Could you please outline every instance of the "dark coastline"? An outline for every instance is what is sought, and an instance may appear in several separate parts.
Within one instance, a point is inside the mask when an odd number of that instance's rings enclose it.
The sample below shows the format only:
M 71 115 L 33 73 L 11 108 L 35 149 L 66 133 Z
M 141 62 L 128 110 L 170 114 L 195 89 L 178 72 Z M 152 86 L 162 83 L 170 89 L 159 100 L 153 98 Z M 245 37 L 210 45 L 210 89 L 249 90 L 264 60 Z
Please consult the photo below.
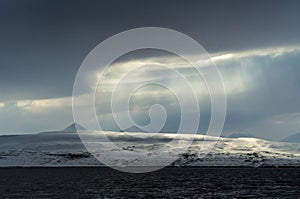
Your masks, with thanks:
M 187 197 L 192 198 L 294 198 L 300 198 L 300 168 L 249 168 L 227 167 L 168 167 L 154 172 L 137 174 L 120 172 L 106 167 L 47 167 L 11 168 L 0 168 L 0 198 L 129 198 L 183 198 Z

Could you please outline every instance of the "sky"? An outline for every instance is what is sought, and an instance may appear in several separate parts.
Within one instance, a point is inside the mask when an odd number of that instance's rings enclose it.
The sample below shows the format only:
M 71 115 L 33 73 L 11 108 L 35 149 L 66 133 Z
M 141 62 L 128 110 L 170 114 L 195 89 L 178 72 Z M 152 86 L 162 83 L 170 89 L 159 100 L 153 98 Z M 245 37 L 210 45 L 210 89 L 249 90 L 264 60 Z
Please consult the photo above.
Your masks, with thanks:
M 223 134 L 242 133 L 273 140 L 280 140 L 289 135 L 300 132 L 300 91 L 300 24 L 300 1 L 266 1 L 139 1 L 89 1 L 1 0 L 0 6 L 0 134 L 29 133 L 60 129 L 72 122 L 72 91 L 76 74 L 83 60 L 92 49 L 108 37 L 129 29 L 141 27 L 163 27 L 179 31 L 193 38 L 204 47 L 218 67 L 223 78 L 227 96 L 227 114 Z M 149 120 L 147 109 L 153 102 L 165 105 L 168 117 L 163 131 L 176 131 L 180 119 L 177 100 L 167 91 L 160 88 L 148 86 L 137 92 L 132 101 L 133 117 L 139 124 L 146 125 Z M 167 52 L 146 50 L 141 52 L 132 52 L 115 61 L 106 79 L 113 82 L 122 71 L 122 67 L 133 66 L 137 61 L 149 64 L 156 62 L 181 67 L 184 74 L 189 74 L 188 64 Z M 109 106 L 109 90 L 112 83 L 108 81 L 97 91 L 97 111 L 100 122 L 108 130 L 118 130 L 111 117 Z M 199 132 L 205 132 L 210 115 L 207 91 L 201 82 L 194 82 L 199 89 L 196 93 L 202 97 L 201 106 L 201 118 Z M 135 78 L 135 82 L 147 78 L 164 78 L 168 71 L 155 70 L 149 67 Z M 166 80 L 173 82 L 171 74 Z

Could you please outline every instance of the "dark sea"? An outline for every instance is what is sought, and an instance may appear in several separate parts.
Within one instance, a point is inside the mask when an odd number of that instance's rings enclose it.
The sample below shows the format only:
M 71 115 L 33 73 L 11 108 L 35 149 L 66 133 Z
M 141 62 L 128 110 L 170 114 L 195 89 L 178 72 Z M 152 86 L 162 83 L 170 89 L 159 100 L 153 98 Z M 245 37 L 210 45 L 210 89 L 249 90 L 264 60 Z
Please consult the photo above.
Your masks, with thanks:
M 300 198 L 300 168 L 190 168 L 177 168 L 169 167 L 154 172 L 138 174 L 129 173 L 125 173 L 109 168 L 99 168 L 0 168 L 0 198 Z

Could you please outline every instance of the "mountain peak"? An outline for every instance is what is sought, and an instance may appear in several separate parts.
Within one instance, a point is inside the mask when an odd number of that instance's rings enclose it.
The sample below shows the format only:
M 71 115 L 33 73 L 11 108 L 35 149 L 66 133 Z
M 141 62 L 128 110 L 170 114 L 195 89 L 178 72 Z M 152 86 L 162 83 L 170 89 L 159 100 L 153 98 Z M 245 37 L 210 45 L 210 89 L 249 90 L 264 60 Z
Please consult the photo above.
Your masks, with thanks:
M 287 142 L 300 143 L 300 133 L 296 133 L 296 134 L 291 135 L 283 139 L 282 142 Z
M 69 132 L 73 132 L 78 130 L 79 131 L 86 130 L 86 129 L 77 123 L 73 123 L 71 124 L 62 130 L 63 131 Z

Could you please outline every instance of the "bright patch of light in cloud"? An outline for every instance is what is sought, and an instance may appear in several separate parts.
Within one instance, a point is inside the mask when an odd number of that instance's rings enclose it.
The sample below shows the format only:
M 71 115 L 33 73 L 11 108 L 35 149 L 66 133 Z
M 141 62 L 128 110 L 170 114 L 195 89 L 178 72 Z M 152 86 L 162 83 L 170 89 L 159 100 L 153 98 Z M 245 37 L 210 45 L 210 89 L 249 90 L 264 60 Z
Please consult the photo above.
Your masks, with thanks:
M 211 58 L 213 61 L 216 61 L 229 59 L 234 57 L 234 54 L 222 54 L 224 55 L 215 56 Z
M 27 100 L 21 100 L 16 102 L 16 106 L 24 110 L 31 111 L 41 111 L 50 109 L 55 108 L 70 106 L 72 101 L 71 97 L 64 97 L 66 98 L 61 98 L 45 99 Z
M 237 52 L 227 52 L 211 54 L 211 58 L 217 65 L 221 72 L 228 100 L 228 119 L 226 132 L 230 133 L 234 131 L 258 134 L 262 137 L 279 140 L 286 135 L 296 132 L 299 127 L 299 111 L 296 102 L 300 97 L 297 93 L 299 82 L 297 75 L 299 72 L 297 67 L 299 62 L 300 47 L 287 46 L 252 50 Z M 111 130 L 117 129 L 113 121 L 110 108 L 110 95 L 115 85 L 124 72 L 141 64 L 141 68 L 132 74 L 124 83 L 129 85 L 136 84 L 142 81 L 150 81 L 162 80 L 174 85 L 184 93 L 185 89 L 178 82 L 175 75 L 167 72 L 172 69 L 177 70 L 190 80 L 191 85 L 196 88 L 196 93 L 200 100 L 200 107 L 204 114 L 202 119 L 209 118 L 209 94 L 203 81 L 196 76 L 190 64 L 178 56 L 159 56 L 153 57 L 122 60 L 112 64 L 105 73 L 103 81 L 96 91 L 96 105 L 97 115 L 105 125 L 106 129 Z M 15 129 L 7 127 L 10 120 L 8 116 L 24 121 L 32 125 L 27 131 L 31 129 L 40 129 L 50 122 L 62 126 L 66 125 L 72 119 L 72 96 L 69 97 L 10 101 L 0 102 L 2 122 L 2 132 L 9 128 L 11 132 L 17 132 L 23 124 L 16 125 Z M 141 124 L 147 124 L 149 107 L 153 102 L 164 104 L 170 117 L 168 130 L 173 130 L 174 124 L 179 121 L 177 108 L 178 104 L 172 94 L 163 88 L 153 87 L 143 87 L 132 94 L 132 115 Z M 82 102 L 82 111 L 85 111 L 86 99 L 94 95 L 87 91 Z M 89 80 L 95 82 L 100 77 L 100 73 L 95 72 Z M 209 63 L 199 60 L 204 72 Z M 31 122 L 36 121 L 40 126 Z M 63 121 L 62 117 L 68 118 Z M 58 120 L 57 115 L 61 116 Z
M 272 58 L 283 55 L 284 54 L 295 52 L 299 52 L 300 50 L 300 46 L 285 46 L 281 47 L 275 47 L 269 48 L 255 49 L 244 51 L 238 52 L 222 53 L 214 55 L 214 53 L 211 57 L 212 60 L 217 62 L 226 60 L 239 59 L 248 57 L 263 56 L 269 56 Z

